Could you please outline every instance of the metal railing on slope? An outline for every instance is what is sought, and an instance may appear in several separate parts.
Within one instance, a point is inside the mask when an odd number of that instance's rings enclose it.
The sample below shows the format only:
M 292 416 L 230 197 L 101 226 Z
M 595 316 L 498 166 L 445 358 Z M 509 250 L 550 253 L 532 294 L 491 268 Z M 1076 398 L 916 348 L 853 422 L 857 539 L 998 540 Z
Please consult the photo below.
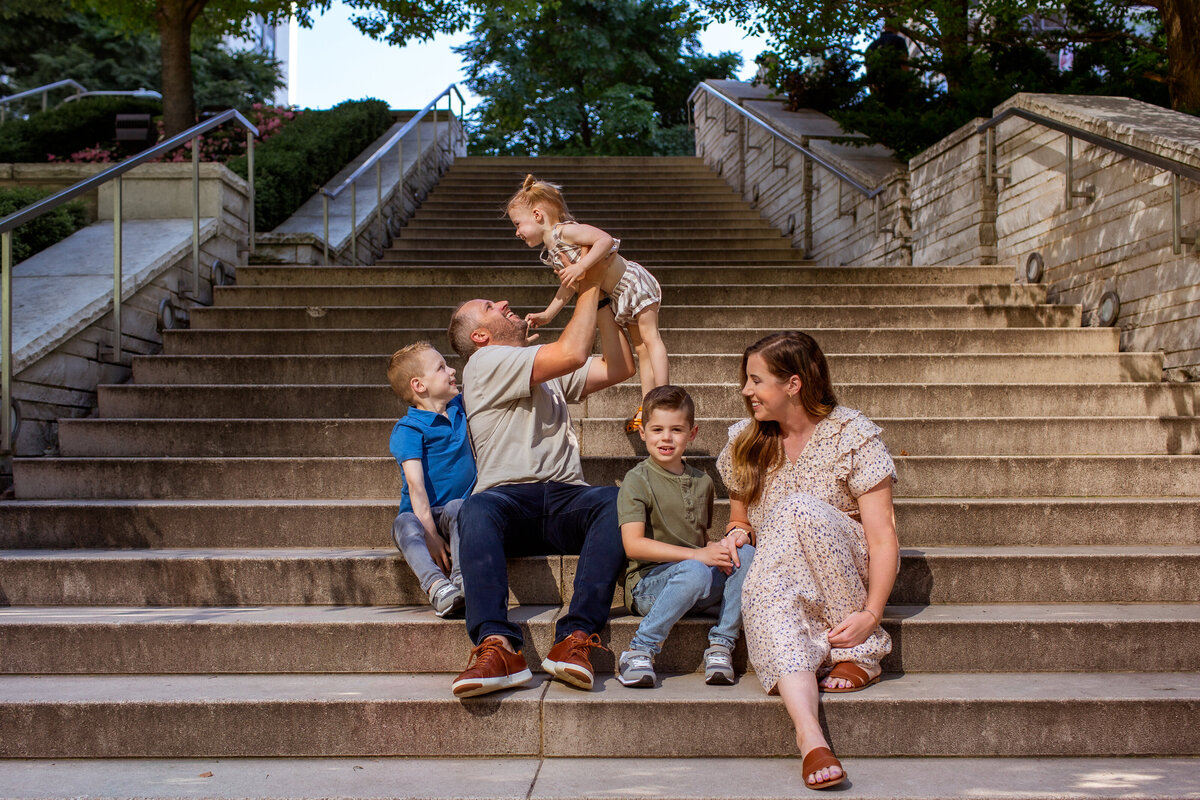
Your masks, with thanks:
M 122 252 L 122 175 L 192 140 L 193 235 L 192 240 L 193 297 L 199 296 L 199 136 L 232 120 L 247 130 L 249 202 L 249 248 L 253 252 L 255 232 L 254 211 L 254 140 L 259 130 L 237 110 L 227 110 L 94 176 L 0 219 L 0 360 L 0 453 L 12 452 L 15 426 L 11 393 L 13 369 L 12 322 L 12 236 L 17 227 L 61 205 L 110 181 L 114 181 L 113 212 L 113 261 L 114 265 L 112 341 L 107 351 L 101 350 L 100 356 L 119 363 L 121 350 Z
M 129 96 L 145 98 L 161 99 L 161 93 L 155 91 L 142 88 L 135 90 L 89 90 L 80 83 L 72 79 L 65 79 L 0 98 L 0 124 L 6 121 L 10 104 L 20 100 L 41 94 L 41 111 L 48 110 L 48 94 L 57 88 L 70 87 L 77 89 L 76 93 L 65 98 L 62 103 L 70 102 L 88 96 Z
M 351 237 L 350 242 L 352 263 L 357 263 L 357 238 L 358 234 L 356 181 L 374 165 L 376 174 L 376 215 L 380 228 L 384 229 L 382 186 L 382 160 L 394 147 L 399 176 L 396 191 L 403 194 L 404 178 L 403 138 L 412 130 L 416 129 L 416 164 L 419 176 L 422 160 L 422 141 L 421 122 L 431 111 L 434 128 L 434 143 L 439 140 L 437 103 L 445 96 L 447 103 L 447 144 L 452 150 L 454 130 L 451 92 L 459 99 L 459 127 L 460 143 L 465 142 L 465 132 L 462 121 L 466 102 L 456 84 L 451 84 L 438 95 L 375 151 L 361 166 L 356 169 L 333 190 L 322 188 L 323 204 L 323 226 L 324 264 L 329 265 L 329 203 L 349 188 L 351 192 Z
M 1073 160 L 1073 143 L 1076 138 L 1146 164 L 1157 167 L 1172 174 L 1173 229 L 1172 244 L 1173 254 L 1181 254 L 1183 245 L 1196 245 L 1196 237 L 1182 235 L 1180 178 L 1183 177 L 1200 184 L 1200 169 L 1159 155 L 1139 147 L 1019 108 L 1009 108 L 978 126 L 977 132 L 986 136 L 985 157 L 985 180 L 988 186 L 995 189 L 998 180 L 1011 180 L 1010 172 L 997 170 L 996 127 L 1006 119 L 1017 117 L 1066 135 L 1064 199 L 1067 210 L 1072 207 L 1074 199 L 1083 198 L 1090 202 L 1095 200 L 1095 187 L 1080 190 L 1074 189 Z
M 701 111 L 707 121 L 715 121 L 718 116 L 709 114 L 709 104 L 713 99 L 720 103 L 722 125 L 725 133 L 737 133 L 741 128 L 729 128 L 728 115 L 731 110 L 739 115 L 740 120 L 749 122 L 770 135 L 772 171 L 787 167 L 786 163 L 776 163 L 776 145 L 780 142 L 827 170 L 839 180 L 839 199 L 842 186 L 848 186 L 868 200 L 873 201 L 873 213 L 877 231 L 881 230 L 879 202 L 887 187 L 886 182 L 874 187 L 867 186 L 825 157 L 793 139 L 769 121 L 724 95 L 705 83 L 700 83 L 689 96 L 688 101 L 691 114 L 690 125 L 696 131 L 697 105 L 703 104 Z M 803 138 L 839 141 L 867 139 L 862 134 L 845 133 L 833 135 L 810 135 Z M 750 145 L 747 136 L 742 136 L 740 143 L 742 164 L 745 164 L 747 149 L 762 149 L 763 145 Z M 794 215 L 791 216 L 792 228 L 794 233 Z M 812 234 L 806 233 L 806 239 Z

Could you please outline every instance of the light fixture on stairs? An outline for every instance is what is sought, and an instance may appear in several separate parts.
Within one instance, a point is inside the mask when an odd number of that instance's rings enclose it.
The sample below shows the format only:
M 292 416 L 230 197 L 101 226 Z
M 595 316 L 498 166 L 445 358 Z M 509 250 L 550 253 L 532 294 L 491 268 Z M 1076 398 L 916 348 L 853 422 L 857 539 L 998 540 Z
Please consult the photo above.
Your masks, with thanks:
M 211 281 L 214 286 L 226 286 L 233 285 L 236 281 L 236 274 L 234 269 L 223 262 L 219 259 L 214 259 L 211 266 Z
M 1103 327 L 1110 327 L 1115 324 L 1119 315 L 1121 303 L 1119 297 L 1116 292 L 1111 290 L 1106 292 L 1100 297 L 1100 302 L 1097 308 L 1097 320 L 1099 325 Z
M 188 326 L 190 319 L 188 312 L 184 309 L 177 307 L 168 296 L 161 299 L 158 308 L 157 328 L 159 332 Z
M 1025 267 L 1025 275 L 1027 282 L 1032 284 L 1040 282 L 1042 276 L 1044 271 L 1044 260 L 1040 253 L 1034 252 L 1028 256 Z

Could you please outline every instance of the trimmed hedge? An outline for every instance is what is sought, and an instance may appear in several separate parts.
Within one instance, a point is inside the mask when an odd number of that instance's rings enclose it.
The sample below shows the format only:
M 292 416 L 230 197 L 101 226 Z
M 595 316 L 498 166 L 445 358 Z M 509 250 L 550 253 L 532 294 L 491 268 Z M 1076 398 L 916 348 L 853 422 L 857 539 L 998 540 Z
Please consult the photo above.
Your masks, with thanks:
M 257 230 L 270 231 L 282 223 L 307 200 L 395 122 L 385 102 L 373 99 L 344 102 L 328 110 L 306 110 L 284 126 L 278 135 L 255 148 L 256 211 Z M 229 161 L 227 167 L 244 178 L 247 176 L 247 158 L 241 157 Z
M 117 114 L 138 113 L 161 114 L 161 104 L 158 100 L 123 96 L 100 96 L 83 98 L 31 116 L 27 119 L 9 121 L 0 127 L 0 163 L 45 163 L 51 154 L 62 160 L 79 151 L 115 140 L 115 118 Z
M 73 200 L 18 227 L 13 233 L 13 262 L 17 263 L 65 238 L 88 224 L 86 211 L 81 201 Z M 53 193 L 31 188 L 18 187 L 14 188 L 0 188 L 0 218 L 5 217 Z

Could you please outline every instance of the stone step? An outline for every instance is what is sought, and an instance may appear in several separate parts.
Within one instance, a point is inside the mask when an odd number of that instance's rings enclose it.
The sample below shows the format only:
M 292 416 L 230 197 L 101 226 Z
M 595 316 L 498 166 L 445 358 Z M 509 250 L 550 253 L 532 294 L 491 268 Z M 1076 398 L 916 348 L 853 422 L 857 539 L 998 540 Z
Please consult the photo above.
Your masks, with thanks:
M 59 451 L 64 457 L 187 456 L 311 456 L 386 455 L 394 419 L 278 418 L 243 419 L 175 418 L 90 419 L 59 420 Z M 892 452 L 916 455 L 1155 454 L 1200 454 L 1200 417 L 1176 417 L 966 418 L 938 419 L 926 418 L 875 418 Z M 583 456 L 641 455 L 645 450 L 640 438 L 625 434 L 623 420 L 584 418 L 578 426 Z M 717 454 L 726 443 L 728 428 L 736 419 L 698 419 L 700 433 L 687 452 L 692 455 Z M 296 387 L 286 387 L 291 397 Z
M 1161 380 L 1162 353 L 1058 354 L 906 354 L 872 355 L 833 353 L 826 356 L 835 384 L 868 382 L 995 383 L 1008 379 L 1022 383 L 1079 381 L 1098 382 L 1155 382 Z M 272 356 L 134 356 L 133 362 L 134 383 L 239 384 L 351 384 L 380 385 L 390 353 L 367 355 L 298 355 L 283 359 Z M 739 355 L 680 354 L 668 356 L 672 381 L 685 385 L 709 383 L 716 377 L 727 376 L 735 386 L 741 359 Z M 445 354 L 448 365 L 461 370 L 461 360 L 453 352 Z
M 528 687 L 464 702 L 452 697 L 444 674 L 81 676 L 0 676 L 0 758 L 210 757 L 388 755 L 431 756 L 713 757 L 795 755 L 795 734 L 781 699 L 765 695 L 755 680 L 743 680 L 731 687 L 705 687 L 697 674 L 665 675 L 655 690 L 625 689 L 609 677 L 588 693 L 536 676 Z M 1085 673 L 923 674 L 891 675 L 867 692 L 824 696 L 821 708 L 834 750 L 844 756 L 954 756 L 1193 755 L 1197 749 L 1193 732 L 1200 724 L 1200 673 Z M 629 721 L 651 710 L 656 730 L 719 730 L 723 735 L 690 737 L 630 736 Z
M 153 607 L 8 607 L 0 617 L 0 633 L 7 645 L 0 655 L 0 674 L 344 673 L 397 672 L 458 673 L 468 661 L 470 646 L 462 620 L 439 620 L 428 606 L 308 606 Z M 1193 671 L 1200 648 L 1200 604 L 991 604 L 982 605 L 888 606 L 882 623 L 898 644 L 883 664 L 886 672 L 1005 672 L 1137 671 L 1152 662 L 1159 671 Z M 686 617 L 675 626 L 654 666 L 661 673 L 703 672 L 703 653 L 714 617 Z M 541 659 L 553 643 L 556 607 L 524 606 L 512 612 L 526 636 L 524 653 L 532 671 L 541 671 Z M 613 654 L 626 650 L 641 618 L 616 609 L 601 637 Z M 613 673 L 614 656 L 597 651 L 593 666 L 605 674 Z M 734 651 L 737 672 L 752 671 L 742 643 Z M 1159 647 L 1161 641 L 1175 641 L 1176 647 Z
M 875 417 L 961 418 L 965 416 L 993 417 L 1052 416 L 1058 411 L 1071 416 L 1200 416 L 1200 385 L 1147 383 L 1074 384 L 859 384 L 843 383 L 838 386 L 838 401 Z M 403 415 L 405 408 L 388 386 L 326 385 L 252 385 L 121 384 L 99 386 L 100 415 L 106 419 L 139 418 L 171 419 L 226 418 L 392 419 Z M 701 418 L 726 421 L 743 418 L 746 412 L 741 395 L 733 383 L 690 385 L 690 390 Z M 626 383 L 586 398 L 586 413 L 574 416 L 609 421 L 624 434 L 622 419 L 631 414 L 642 398 L 637 383 Z
M 626 196 L 634 195 L 670 201 L 681 192 L 691 194 L 700 189 L 717 190 L 736 197 L 740 197 L 721 177 L 710 171 L 687 174 L 670 174 L 670 185 L 662 184 L 663 174 L 643 174 L 637 171 L 629 171 L 622 174 L 592 175 L 585 183 L 575 187 L 554 177 L 549 175 L 540 179 L 561 185 L 567 194 L 568 205 L 574 199 L 601 195 Z M 514 180 L 506 175 L 487 176 L 451 170 L 439 179 L 430 196 L 443 194 L 467 197 L 477 197 L 495 194 L 505 202 L 520 188 L 521 179 Z
M 652 219 L 663 229 L 695 226 L 698 219 L 718 225 L 737 223 L 746 225 L 755 230 L 775 230 L 764 219 L 759 211 L 744 203 L 740 206 L 730 205 L 718 211 L 710 211 L 702 214 L 670 206 L 658 205 L 649 213 L 643 211 L 635 213 L 618 205 L 591 209 L 582 221 L 613 233 L 619 238 L 626 228 L 644 225 L 648 218 Z M 494 203 L 468 208 L 449 206 L 418 207 L 408 224 L 412 225 L 457 223 L 470 227 L 489 227 L 501 231 L 512 232 L 513 228 L 503 209 L 505 200 L 498 200 Z
M 0 578 L 10 605 L 228 606 L 233 605 L 308 605 L 371 606 L 416 604 L 424 606 L 426 598 L 395 546 L 367 549 L 306 548 L 83 550 L 0 550 Z M 1162 547 L 1088 546 L 1078 547 L 931 547 L 901 550 L 901 570 L 889 602 L 904 604 L 954 603 L 1167 602 L 1200 603 L 1200 546 Z M 527 606 L 566 604 L 570 601 L 576 556 L 510 559 L 511 603 Z M 623 602 L 619 587 L 613 602 Z
M 730 330 L 753 319 L 757 324 L 793 328 L 801 320 L 808 331 L 833 327 L 889 327 L 903 329 L 918 327 L 1079 327 L 1081 306 L 1022 305 L 1018 306 L 936 305 L 903 306 L 880 302 L 875 305 L 755 305 L 756 294 L 766 297 L 773 291 L 767 287 L 756 287 L 757 291 L 731 291 L 730 303 L 720 302 L 721 297 L 710 290 L 667 289 L 658 322 L 669 351 L 672 345 L 671 332 L 702 322 L 719 330 Z M 291 316 L 265 313 L 258 326 L 253 314 L 228 310 L 233 326 L 248 330 L 274 329 L 273 321 L 294 329 L 346 330 L 353 329 L 391 330 L 448 325 L 457 303 L 474 299 L 474 288 L 432 287 L 420 290 L 415 288 L 403 291 L 413 302 L 397 307 L 361 306 L 299 307 Z M 517 311 L 541 311 L 554 296 L 553 287 L 533 287 L 508 292 L 506 298 Z M 218 329 L 198 314 L 197 330 Z M 777 300 L 785 300 L 793 292 L 784 288 L 774 289 Z M 562 312 L 555 322 L 563 326 L 571 315 Z M 421 305 L 434 302 L 451 303 L 443 306 Z M 667 302 L 673 294 L 679 302 Z
M 901 417 L 958 418 L 964 416 L 998 417 L 1049 416 L 1158 416 L 1167 417 L 1200 415 L 1200 384 L 1145 383 L 1003 384 L 964 383 L 896 384 L 865 384 L 837 383 L 836 389 L 839 402 L 862 410 L 872 417 Z M 723 384 L 695 384 L 687 386 L 700 415 L 711 418 L 739 418 L 747 415 L 743 400 L 731 382 Z M 620 384 L 586 398 L 587 416 L 595 418 L 626 418 L 641 401 L 640 387 L 635 384 Z
M 629 254 L 632 259 L 655 267 L 659 265 L 674 266 L 760 266 L 777 264 L 783 266 L 797 266 L 811 263 L 795 251 L 788 250 L 731 248 L 725 255 L 705 250 L 694 255 L 675 251 L 658 254 Z M 375 262 L 380 266 L 421 267 L 447 265 L 464 266 L 518 266 L 537 261 L 537 252 L 507 253 L 491 250 L 487 254 L 471 255 L 436 250 L 425 253 L 385 253 Z
M 745 220 L 707 219 L 665 228 L 661 223 L 647 224 L 645 220 L 629 222 L 621 227 L 619 238 L 624 248 L 628 245 L 675 243 L 687 246 L 697 241 L 745 243 L 749 241 L 783 239 L 785 235 L 762 220 L 760 225 L 747 224 Z M 461 221 L 453 218 L 439 219 L 429 217 L 411 221 L 401 229 L 394 242 L 418 241 L 425 239 L 443 241 L 449 246 L 458 241 L 507 243 L 522 250 L 528 247 L 515 237 L 513 229 L 491 219 L 485 224 L 464 225 Z M 1012 269 L 1007 277 L 1012 280 Z
M 156 800 L 193 800 L 201 796 L 215 800 L 320 800 L 334 796 L 351 800 L 460 800 L 464 798 L 489 798 L 493 800 L 576 800 L 582 797 L 614 799 L 636 797 L 652 800 L 791 800 L 802 790 L 799 764 L 795 754 L 773 758 L 735 757 L 721 759 L 721 770 L 706 770 L 693 758 L 507 758 L 503 759 L 401 758 L 122 759 L 8 760 L 0 763 L 0 782 L 13 800 L 73 800 L 83 796 L 111 800 L 135 797 Z M 843 800 L 939 800 L 960 796 L 1014 800 L 1045 800 L 1048 796 L 1085 800 L 1193 800 L 1200 792 L 1196 758 L 842 758 L 849 779 L 837 791 Z
M 745 286 L 733 288 L 695 285 L 667 285 L 663 290 L 662 319 L 695 319 L 697 314 L 724 314 L 713 319 L 714 326 L 761 316 L 794 322 L 809 309 L 895 306 L 898 313 L 912 313 L 912 309 L 948 306 L 957 307 L 1002 306 L 1070 308 L 1074 306 L 1045 304 L 1045 286 L 1021 287 L 1014 285 L 833 285 L 819 286 L 786 284 Z M 293 327 L 391 327 L 421 307 L 444 308 L 448 303 L 447 315 L 458 302 L 475 298 L 489 287 L 414 286 L 376 287 L 372 303 L 345 303 L 361 291 L 358 287 L 324 292 L 320 303 L 298 302 L 301 296 L 312 293 L 306 289 L 285 290 L 281 295 L 296 294 L 297 303 L 257 306 L 234 304 L 195 309 L 191 316 L 193 327 L 266 327 L 246 323 L 254 321 L 251 311 L 265 316 L 270 311 L 290 320 Z M 512 305 L 546 305 L 555 291 L 552 279 L 538 284 L 497 287 L 497 292 Z M 210 320 L 235 319 L 235 325 L 223 325 Z M 570 313 L 565 311 L 559 322 L 564 324 Z M 392 305 L 383 305 L 384 298 L 392 301 Z
M 15 496 L 25 499 L 76 498 L 204 498 L 289 499 L 313 498 L 382 499 L 397 496 L 401 480 L 392 457 L 298 458 L 43 458 L 15 459 L 14 478 Z M 1069 496 L 1073 497 L 1200 496 L 1200 456 L 895 456 L 900 481 L 894 492 L 903 497 L 1014 497 Z M 633 456 L 584 459 L 584 477 L 592 485 L 615 485 L 640 458 Z M 719 495 L 727 494 L 709 456 L 689 460 L 714 476 Z
M 321 286 L 323 291 L 349 286 L 369 286 L 372 291 L 402 285 L 505 286 L 517 284 L 548 284 L 547 268 L 540 265 L 485 268 L 465 266 L 413 267 L 357 266 L 255 266 L 241 266 L 237 271 L 238 286 L 216 287 L 217 305 L 226 305 L 249 286 Z M 1006 284 L 1012 281 L 1013 268 L 1009 266 L 889 267 L 770 266 L 720 267 L 656 267 L 653 272 L 663 286 L 702 283 L 719 286 L 768 284 L 863 285 L 887 284 L 958 285 Z
M 717 252 L 724 256 L 766 250 L 793 250 L 791 242 L 780 235 L 763 232 L 737 237 L 717 237 L 708 232 L 698 231 L 692 236 L 680 236 L 658 237 L 651 233 L 629 238 L 622 230 L 620 252 L 632 260 L 648 262 L 662 253 L 704 255 L 706 251 Z M 537 256 L 542 247 L 528 245 L 514 236 L 511 230 L 496 228 L 479 236 L 468 237 L 465 233 L 447 241 L 442 234 L 402 237 L 395 240 L 385 251 L 385 259 L 400 259 L 412 255 L 419 258 L 433 252 L 457 253 L 467 261 L 485 258 L 496 252 Z
M 865 354 L 915 353 L 1116 353 L 1120 334 L 1116 328 L 974 327 L 916 328 L 861 328 L 833 327 L 813 331 L 823 349 L 829 352 Z M 435 326 L 400 328 L 383 331 L 371 329 L 275 330 L 168 330 L 163 332 L 164 352 L 171 355 L 334 354 L 356 354 L 389 353 L 414 340 L 427 339 L 444 353 L 452 352 L 445 335 L 445 324 Z M 780 328 L 732 328 L 717 330 L 705 328 L 677 328 L 669 330 L 669 351 L 676 354 L 741 353 L 745 347 Z M 546 341 L 558 335 L 558 331 L 546 329 Z
M 731 193 L 702 193 L 697 196 L 677 196 L 667 201 L 616 194 L 567 198 L 574 217 L 585 223 L 600 214 L 621 215 L 631 219 L 655 214 L 667 206 L 676 214 L 689 213 L 693 219 L 705 214 L 720 214 L 727 211 L 741 212 L 749 209 L 747 202 Z M 504 203 L 507 198 L 487 197 L 461 198 L 433 193 L 420 204 L 423 211 L 443 213 L 458 216 L 476 214 L 494 219 L 499 226 L 512 225 L 504 214 Z
M 0 504 L 0 548 L 248 548 L 281 547 L 392 548 L 391 526 L 399 501 L 397 497 L 377 500 L 216 500 L 210 499 L 140 500 L 10 500 Z M 1200 498 L 1141 497 L 1125 498 L 902 498 L 895 500 L 898 534 L 903 547 L 958 546 L 1026 546 L 1123 545 L 1172 546 L 1195 545 L 1195 531 L 1200 529 Z M 722 530 L 728 519 L 728 502 L 716 501 L 712 534 Z

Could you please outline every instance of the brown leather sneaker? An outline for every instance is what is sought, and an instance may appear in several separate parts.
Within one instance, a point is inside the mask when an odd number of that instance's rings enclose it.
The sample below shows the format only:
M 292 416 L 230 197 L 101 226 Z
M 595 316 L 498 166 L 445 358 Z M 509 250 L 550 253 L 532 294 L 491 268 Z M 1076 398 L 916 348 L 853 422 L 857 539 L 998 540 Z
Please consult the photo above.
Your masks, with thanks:
M 590 649 L 595 648 L 606 650 L 597 634 L 588 635 L 578 629 L 552 646 L 541 666 L 554 677 L 577 687 L 591 690 L 594 676 L 589 657 Z
M 470 697 L 525 684 L 533 678 L 521 653 L 511 653 L 495 639 L 489 637 L 472 650 L 468 668 L 459 675 L 452 685 L 453 695 L 460 697 Z

